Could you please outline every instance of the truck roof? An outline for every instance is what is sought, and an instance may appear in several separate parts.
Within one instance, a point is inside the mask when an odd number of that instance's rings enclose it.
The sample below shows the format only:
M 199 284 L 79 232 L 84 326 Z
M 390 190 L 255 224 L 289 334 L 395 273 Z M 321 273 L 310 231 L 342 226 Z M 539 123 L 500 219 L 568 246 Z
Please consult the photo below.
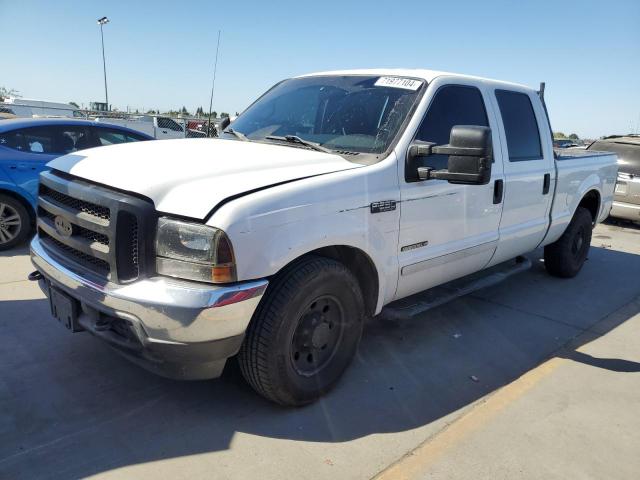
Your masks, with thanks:
M 444 76 L 469 79 L 488 83 L 504 87 L 518 87 L 518 89 L 526 89 L 535 92 L 536 90 L 528 86 L 516 83 L 463 74 L 425 69 L 386 68 L 378 68 L 376 69 L 356 69 L 327 71 L 312 73 L 298 76 L 302 77 L 332 75 L 368 75 L 412 77 L 422 79 L 428 83 L 432 82 L 435 78 Z

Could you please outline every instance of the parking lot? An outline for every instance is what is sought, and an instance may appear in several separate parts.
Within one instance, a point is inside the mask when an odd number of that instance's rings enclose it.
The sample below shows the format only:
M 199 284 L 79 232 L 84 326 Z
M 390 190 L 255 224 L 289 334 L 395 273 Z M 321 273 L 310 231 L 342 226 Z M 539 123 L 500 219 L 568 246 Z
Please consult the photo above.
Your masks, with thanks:
M 637 478 L 640 469 L 640 227 L 605 224 L 596 228 L 588 261 L 578 277 L 569 281 L 547 276 L 538 251 L 531 255 L 534 268 L 501 284 L 459 299 L 402 324 L 374 318 L 367 328 L 355 363 L 335 390 L 316 404 L 300 409 L 284 409 L 268 403 L 248 388 L 232 364 L 221 380 L 183 383 L 159 378 L 127 362 L 88 334 L 70 334 L 50 318 L 48 303 L 36 285 L 25 280 L 32 268 L 25 248 L 0 254 L 0 478 L 74 478 L 94 475 L 103 478 L 249 478 L 422 478 Z

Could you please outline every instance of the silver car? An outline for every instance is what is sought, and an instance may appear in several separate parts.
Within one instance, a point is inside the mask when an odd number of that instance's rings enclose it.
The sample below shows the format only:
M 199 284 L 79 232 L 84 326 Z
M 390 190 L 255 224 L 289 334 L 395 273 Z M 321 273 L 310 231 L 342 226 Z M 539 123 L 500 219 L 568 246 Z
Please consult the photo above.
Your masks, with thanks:
M 613 205 L 610 215 L 614 217 L 634 221 L 640 223 L 640 135 L 628 135 L 624 136 L 612 136 L 596 141 L 589 146 L 588 150 L 611 151 L 618 155 L 618 164 L 619 168 Z

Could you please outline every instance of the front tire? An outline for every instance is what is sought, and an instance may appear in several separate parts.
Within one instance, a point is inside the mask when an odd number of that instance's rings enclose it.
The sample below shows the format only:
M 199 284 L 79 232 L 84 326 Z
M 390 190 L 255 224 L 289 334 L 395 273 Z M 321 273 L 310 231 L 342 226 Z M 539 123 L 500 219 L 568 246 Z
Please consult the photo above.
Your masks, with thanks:
M 256 391 L 267 399 L 286 406 L 298 406 L 311 403 L 334 386 L 353 359 L 362 334 L 364 314 L 364 305 L 362 293 L 355 277 L 344 265 L 334 260 L 322 257 L 309 256 L 293 264 L 275 277 L 248 327 L 246 337 L 238 356 L 240 366 L 243 376 Z
M 578 207 L 572 219 L 564 233 L 557 241 L 552 244 L 545 246 L 544 251 L 545 266 L 549 274 L 563 278 L 571 278 L 577 275 L 586 260 L 590 245 L 593 225 L 591 213 L 585 207 Z
M 31 217 L 28 211 L 21 202 L 10 196 L 0 194 L 0 251 L 9 249 L 22 243 L 26 240 L 31 231 Z

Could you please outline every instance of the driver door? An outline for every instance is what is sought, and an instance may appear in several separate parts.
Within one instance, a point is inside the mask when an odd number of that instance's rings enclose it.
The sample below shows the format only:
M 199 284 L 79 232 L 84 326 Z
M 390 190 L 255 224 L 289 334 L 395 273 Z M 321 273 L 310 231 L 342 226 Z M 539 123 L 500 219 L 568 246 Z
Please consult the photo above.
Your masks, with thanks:
M 491 110 L 487 110 L 486 105 L 491 105 L 483 85 L 447 82 L 439 85 L 437 79 L 429 88 L 435 91 L 414 140 L 432 142 L 439 145 L 448 144 L 452 127 L 456 125 L 474 125 L 491 127 L 494 157 L 490 182 L 486 185 L 461 185 L 435 179 L 422 181 L 417 178 L 417 168 L 425 165 L 438 169 L 447 168 L 448 157 L 444 155 L 432 155 L 418 159 L 414 164 L 405 161 L 404 178 L 400 178 L 401 190 L 401 211 L 398 253 L 400 271 L 396 298 L 402 298 L 484 268 L 490 260 L 498 243 L 500 218 L 502 210 L 502 198 L 494 197 L 494 190 L 504 181 L 500 145 L 496 120 Z

